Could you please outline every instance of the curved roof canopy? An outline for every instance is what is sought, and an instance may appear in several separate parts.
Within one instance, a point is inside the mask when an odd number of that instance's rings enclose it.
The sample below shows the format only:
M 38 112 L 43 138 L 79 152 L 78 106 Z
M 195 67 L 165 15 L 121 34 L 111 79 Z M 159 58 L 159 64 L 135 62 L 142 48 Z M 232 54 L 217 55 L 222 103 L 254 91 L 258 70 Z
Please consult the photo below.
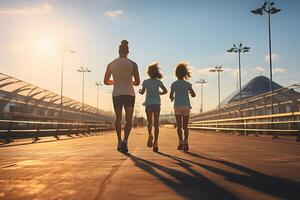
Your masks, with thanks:
M 2 73 L 0 73 L 0 91 L 7 93 L 7 95 L 1 98 L 5 99 L 9 102 L 19 95 L 25 97 L 27 102 L 28 102 L 33 99 L 47 103 L 51 103 L 58 106 L 61 102 L 61 96 L 55 93 L 48 90 L 44 89 L 23 81 L 7 75 Z M 82 103 L 80 102 L 67 97 L 63 97 L 63 106 L 70 109 L 75 109 L 77 110 L 82 108 Z M 96 114 L 98 109 L 94 107 L 86 104 L 84 105 L 85 111 L 86 112 Z

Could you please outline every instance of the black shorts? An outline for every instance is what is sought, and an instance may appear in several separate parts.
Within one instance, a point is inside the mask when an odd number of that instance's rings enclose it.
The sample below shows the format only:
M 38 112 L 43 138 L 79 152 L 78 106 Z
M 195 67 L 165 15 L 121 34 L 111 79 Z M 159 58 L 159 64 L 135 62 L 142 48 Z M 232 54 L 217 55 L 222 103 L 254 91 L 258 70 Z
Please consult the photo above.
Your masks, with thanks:
M 160 112 L 161 108 L 160 110 L 160 104 L 154 104 L 150 105 L 146 105 L 145 110 L 147 112 Z
M 117 96 L 113 97 L 113 104 L 115 108 L 122 108 L 123 106 L 126 107 L 134 107 L 135 102 L 135 98 L 134 96 L 126 95 L 119 95 L 121 96 Z

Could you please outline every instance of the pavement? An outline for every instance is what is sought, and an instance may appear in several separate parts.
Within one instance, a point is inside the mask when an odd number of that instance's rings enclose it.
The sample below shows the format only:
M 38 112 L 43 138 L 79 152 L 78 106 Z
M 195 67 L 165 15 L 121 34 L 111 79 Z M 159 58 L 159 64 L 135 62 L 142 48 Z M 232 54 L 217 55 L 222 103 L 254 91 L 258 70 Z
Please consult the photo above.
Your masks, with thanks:
M 190 152 L 186 153 L 177 150 L 177 139 L 176 130 L 171 128 L 160 128 L 159 152 L 155 153 L 150 149 L 146 147 L 147 137 L 146 129 L 140 128 L 132 131 L 129 143 L 129 153 L 125 154 L 116 151 L 116 135 L 113 133 L 96 136 L 64 138 L 58 141 L 44 139 L 32 144 L 28 142 L 16 142 L 0 147 L 0 199 L 14 200 L 18 199 L 22 200 L 33 199 L 37 200 L 58 199 L 92 200 L 113 199 L 168 199 L 172 200 L 183 199 L 291 199 L 300 199 L 300 143 L 280 140 L 273 140 L 269 138 L 251 137 L 217 134 L 212 132 L 190 131 Z

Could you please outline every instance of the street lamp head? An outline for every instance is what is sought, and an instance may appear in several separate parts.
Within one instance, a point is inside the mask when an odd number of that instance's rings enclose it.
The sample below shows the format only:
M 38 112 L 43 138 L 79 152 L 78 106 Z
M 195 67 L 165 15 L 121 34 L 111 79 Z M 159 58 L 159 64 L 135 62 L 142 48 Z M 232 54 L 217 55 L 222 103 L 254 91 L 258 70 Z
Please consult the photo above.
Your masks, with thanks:
M 254 14 L 259 15 L 263 15 L 263 8 L 257 8 L 259 9 L 252 10 L 250 11 Z
M 197 84 L 204 84 L 208 82 L 204 79 L 199 79 L 201 80 L 194 82 Z
M 234 50 L 234 48 L 231 48 L 226 51 L 232 53 Z
M 245 49 L 241 51 L 243 52 L 243 53 L 251 51 L 249 49 Z
M 270 10 L 270 14 L 275 14 L 281 11 L 281 9 L 278 9 L 274 7 Z
M 264 8 L 264 11 L 267 5 L 267 1 L 266 3 L 265 1 L 262 7 L 263 10 Z M 272 1 L 271 6 L 272 4 L 273 3 L 274 4 Z
M 97 86 L 102 86 L 103 85 L 100 81 L 96 81 L 95 84 Z
M 209 72 L 216 72 L 216 70 L 214 69 L 210 69 Z
M 240 43 L 239 45 L 240 49 L 242 47 L 242 43 Z

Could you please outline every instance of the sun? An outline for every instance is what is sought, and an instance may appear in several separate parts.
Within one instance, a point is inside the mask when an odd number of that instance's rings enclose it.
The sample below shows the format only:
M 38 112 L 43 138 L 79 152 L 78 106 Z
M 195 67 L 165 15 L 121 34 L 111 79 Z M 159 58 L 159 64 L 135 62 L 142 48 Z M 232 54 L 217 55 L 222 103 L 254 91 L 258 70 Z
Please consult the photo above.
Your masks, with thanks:
M 52 54 L 56 52 L 57 50 L 57 42 L 54 37 L 48 36 L 45 35 L 45 36 L 40 37 L 37 42 L 37 46 L 39 51 L 41 52 L 39 53 L 48 54 Z

